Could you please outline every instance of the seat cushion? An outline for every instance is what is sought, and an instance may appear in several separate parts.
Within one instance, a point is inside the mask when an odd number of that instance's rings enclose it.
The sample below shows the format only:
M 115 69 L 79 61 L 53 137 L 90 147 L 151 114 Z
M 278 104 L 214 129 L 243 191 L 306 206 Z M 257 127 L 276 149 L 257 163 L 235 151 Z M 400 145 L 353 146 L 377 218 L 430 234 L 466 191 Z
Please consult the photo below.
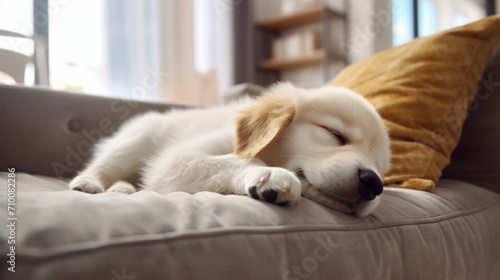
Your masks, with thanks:
M 463 123 L 468 113 L 468 106 L 474 98 L 479 80 L 495 48 L 500 43 L 500 15 L 495 15 L 470 24 L 452 29 L 427 37 L 416 39 L 404 45 L 383 51 L 346 68 L 333 80 L 332 85 L 349 87 L 366 97 L 381 114 L 389 130 L 392 151 L 391 168 L 384 178 L 384 184 L 390 186 L 432 191 L 441 175 L 443 168 L 449 164 L 451 155 L 460 138 Z
M 131 195 L 108 193 L 94 195 L 66 190 L 66 183 L 47 177 L 16 173 L 15 225 L 15 275 L 3 268 L 0 275 L 3 280 L 14 275 L 20 279 L 126 279 L 180 279 L 307 279 L 327 279 L 334 275 L 339 279 L 495 279 L 500 273 L 500 245 L 497 241 L 500 234 L 500 194 L 461 181 L 443 180 L 434 193 L 392 188 L 385 189 L 378 209 L 368 217 L 358 218 L 329 209 L 303 198 L 298 207 L 280 207 L 242 196 L 201 192 L 194 195 L 178 192 L 163 196 L 151 191 L 142 191 Z M 0 199 L 0 217 L 4 222 L 7 218 L 7 193 L 2 191 Z M 1 231 L 1 252 L 10 250 L 7 243 L 9 232 Z M 0 184 L 7 186 L 7 173 L 0 173 Z

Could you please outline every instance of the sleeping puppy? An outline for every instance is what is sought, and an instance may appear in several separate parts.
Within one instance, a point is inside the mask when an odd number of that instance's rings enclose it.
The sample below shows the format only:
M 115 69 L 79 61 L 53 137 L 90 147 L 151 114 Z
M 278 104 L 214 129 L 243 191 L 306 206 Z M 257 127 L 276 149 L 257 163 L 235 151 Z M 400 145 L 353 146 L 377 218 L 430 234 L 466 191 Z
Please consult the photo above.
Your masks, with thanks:
M 316 89 L 299 89 L 288 83 L 280 83 L 270 88 L 268 92 L 256 100 L 248 99 L 236 104 L 214 108 L 172 111 L 166 113 L 150 112 L 129 120 L 110 138 L 106 139 L 97 145 L 94 156 L 87 168 L 70 182 L 70 189 L 91 193 L 110 191 L 129 193 L 136 192 L 134 185 L 163 194 L 178 191 L 192 192 L 209 191 L 225 194 L 240 194 L 279 205 L 297 205 L 302 195 L 327 207 L 365 217 L 377 207 L 383 187 L 381 177 L 388 170 L 390 155 L 388 134 L 380 116 L 364 98 L 348 89 L 328 86 Z

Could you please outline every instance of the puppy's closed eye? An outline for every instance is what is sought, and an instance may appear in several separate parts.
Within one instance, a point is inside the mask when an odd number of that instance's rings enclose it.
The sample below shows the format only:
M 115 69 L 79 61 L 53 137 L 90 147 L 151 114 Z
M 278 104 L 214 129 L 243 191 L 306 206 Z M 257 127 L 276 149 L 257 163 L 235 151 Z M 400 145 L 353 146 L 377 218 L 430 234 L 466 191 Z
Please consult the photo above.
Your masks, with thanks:
M 320 126 L 324 129 L 334 137 L 335 137 L 338 142 L 339 142 L 341 146 L 345 145 L 349 143 L 348 139 L 336 130 L 335 129 L 324 126 Z

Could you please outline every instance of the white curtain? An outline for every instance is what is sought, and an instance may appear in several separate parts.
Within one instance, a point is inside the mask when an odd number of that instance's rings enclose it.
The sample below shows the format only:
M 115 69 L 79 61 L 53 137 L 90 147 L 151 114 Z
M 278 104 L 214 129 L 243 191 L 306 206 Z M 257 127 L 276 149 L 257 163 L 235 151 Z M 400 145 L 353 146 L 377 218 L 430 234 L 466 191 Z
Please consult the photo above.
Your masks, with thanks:
M 161 43 L 161 59 L 159 73 L 165 78 L 159 79 L 159 87 L 158 96 L 160 100 L 205 104 L 211 105 L 220 103 L 220 93 L 232 84 L 233 79 L 232 60 L 233 55 L 232 48 L 232 6 L 222 0 L 209 1 L 203 0 L 186 0 L 180 1 L 168 0 L 162 2 L 160 22 L 161 29 L 160 33 Z

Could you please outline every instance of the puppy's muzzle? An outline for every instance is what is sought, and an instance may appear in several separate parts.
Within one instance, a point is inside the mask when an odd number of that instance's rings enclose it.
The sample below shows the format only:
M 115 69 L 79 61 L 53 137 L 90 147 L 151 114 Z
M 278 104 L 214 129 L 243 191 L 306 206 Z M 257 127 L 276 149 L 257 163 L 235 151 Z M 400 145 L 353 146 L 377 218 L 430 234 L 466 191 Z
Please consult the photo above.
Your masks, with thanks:
M 374 172 L 370 170 L 359 170 L 359 182 L 358 186 L 360 198 L 364 200 L 374 200 L 377 196 L 381 194 L 383 190 L 383 184 L 381 180 L 378 175 Z

